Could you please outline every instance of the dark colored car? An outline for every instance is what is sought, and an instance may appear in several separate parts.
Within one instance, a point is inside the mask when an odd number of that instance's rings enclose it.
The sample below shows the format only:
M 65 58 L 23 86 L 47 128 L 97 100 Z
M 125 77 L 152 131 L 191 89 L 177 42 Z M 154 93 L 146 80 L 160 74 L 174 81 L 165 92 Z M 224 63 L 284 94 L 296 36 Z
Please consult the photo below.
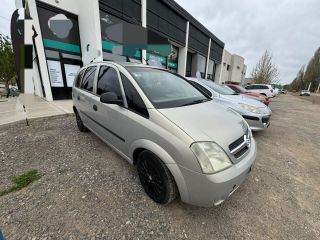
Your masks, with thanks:
M 255 93 L 249 92 L 243 87 L 238 85 L 232 84 L 227 84 L 228 88 L 229 87 L 237 93 L 246 95 L 264 103 L 264 104 L 268 106 L 270 102 L 269 103 L 269 98 L 265 96 L 258 93 Z

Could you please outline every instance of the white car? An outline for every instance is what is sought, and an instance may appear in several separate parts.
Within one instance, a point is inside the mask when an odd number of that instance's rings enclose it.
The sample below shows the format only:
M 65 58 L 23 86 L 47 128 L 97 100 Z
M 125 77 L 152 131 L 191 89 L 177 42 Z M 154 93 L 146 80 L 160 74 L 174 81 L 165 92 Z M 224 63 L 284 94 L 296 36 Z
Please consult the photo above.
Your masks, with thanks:
M 250 127 L 251 131 L 260 131 L 264 130 L 269 127 L 272 113 L 271 109 L 263 103 L 257 100 L 239 94 L 235 92 L 230 88 L 225 85 L 214 83 L 213 81 L 201 79 L 191 78 L 187 78 L 195 87 L 206 94 L 220 104 L 228 108 L 232 109 L 238 113 L 246 120 Z
M 300 92 L 300 96 L 311 96 L 311 94 L 309 90 L 303 90 Z
M 271 85 L 267 84 L 252 84 L 245 87 L 249 92 L 258 93 L 267 96 L 268 98 L 272 98 L 275 97 L 276 94 L 274 89 L 273 89 Z

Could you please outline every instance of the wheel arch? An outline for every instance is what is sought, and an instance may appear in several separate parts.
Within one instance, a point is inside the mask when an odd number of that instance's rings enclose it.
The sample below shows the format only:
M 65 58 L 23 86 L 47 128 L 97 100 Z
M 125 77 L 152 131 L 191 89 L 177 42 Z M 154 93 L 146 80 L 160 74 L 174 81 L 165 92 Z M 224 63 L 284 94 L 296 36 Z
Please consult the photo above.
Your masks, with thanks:
M 149 140 L 145 139 L 139 139 L 134 142 L 131 146 L 129 152 L 129 154 L 131 158 L 134 165 L 136 164 L 137 159 L 139 155 L 142 151 L 147 150 L 151 152 L 160 158 L 165 164 L 174 178 L 176 184 L 178 189 L 178 191 L 182 201 L 187 202 L 188 202 L 189 196 L 187 186 L 181 171 L 180 170 L 178 166 L 174 160 L 167 151 L 157 144 Z

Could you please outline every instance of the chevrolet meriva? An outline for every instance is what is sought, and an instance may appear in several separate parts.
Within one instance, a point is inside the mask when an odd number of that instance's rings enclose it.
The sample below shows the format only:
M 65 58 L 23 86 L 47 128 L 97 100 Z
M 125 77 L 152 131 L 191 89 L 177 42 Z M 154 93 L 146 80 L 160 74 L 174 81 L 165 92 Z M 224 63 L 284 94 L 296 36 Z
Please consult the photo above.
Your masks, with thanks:
M 140 64 L 108 62 L 102 62 L 89 65 L 81 69 L 75 80 L 73 91 L 74 110 L 78 127 L 80 131 L 90 130 L 121 155 L 125 159 L 136 166 L 140 181 L 147 195 L 157 203 L 166 204 L 172 202 L 179 194 L 183 202 L 199 206 L 211 206 L 220 204 L 234 192 L 250 173 L 256 158 L 256 145 L 249 126 L 239 114 L 216 103 L 193 86 L 185 79 L 168 71 Z

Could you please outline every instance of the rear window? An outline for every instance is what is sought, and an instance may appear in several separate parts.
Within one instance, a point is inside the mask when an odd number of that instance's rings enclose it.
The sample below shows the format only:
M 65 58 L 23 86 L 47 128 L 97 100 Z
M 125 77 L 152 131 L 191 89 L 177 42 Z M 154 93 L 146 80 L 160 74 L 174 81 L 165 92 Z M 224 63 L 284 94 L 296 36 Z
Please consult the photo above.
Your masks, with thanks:
M 81 85 L 81 89 L 83 89 L 92 93 L 93 89 L 94 80 L 96 69 L 95 65 L 94 67 L 88 67 L 83 77 L 83 79 Z
M 254 85 L 255 89 L 269 89 L 269 87 L 265 85 L 255 85 L 255 87 Z
M 84 70 L 81 70 L 77 76 L 76 80 L 75 81 L 75 87 L 80 88 L 81 81 L 84 73 L 86 69 L 82 69 Z
M 203 92 L 205 94 L 210 97 L 212 97 L 212 93 L 207 89 L 201 85 L 195 82 L 191 81 L 188 81 L 199 90 Z

